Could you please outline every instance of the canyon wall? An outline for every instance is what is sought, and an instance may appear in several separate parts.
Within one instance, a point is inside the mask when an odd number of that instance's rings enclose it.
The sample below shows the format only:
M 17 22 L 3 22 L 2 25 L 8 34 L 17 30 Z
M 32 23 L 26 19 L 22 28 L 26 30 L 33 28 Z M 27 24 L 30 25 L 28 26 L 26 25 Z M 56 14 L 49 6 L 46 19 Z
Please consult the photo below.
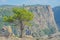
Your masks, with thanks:
M 32 26 L 31 27 L 25 26 L 24 31 L 27 36 L 29 34 L 29 35 L 32 35 L 33 37 L 40 37 L 46 35 L 54 34 L 55 33 L 58 32 L 58 29 L 56 23 L 55 23 L 54 14 L 53 12 L 51 6 L 48 5 L 29 5 L 29 6 L 23 6 L 25 9 L 29 10 L 31 12 L 34 14 L 34 18 L 33 21 L 31 21 Z M 2 19 L 3 19 L 3 16 L 6 16 L 7 15 L 8 16 L 12 15 L 14 13 L 12 12 L 12 7 L 15 7 L 15 6 L 0 6 L 0 25 L 1 25 L 0 28 L 3 27 L 3 25 L 9 25 L 9 23 L 5 23 L 5 22 L 4 23 Z M 13 29 L 13 31 L 15 34 L 19 34 L 19 32 L 18 29 L 17 29 L 15 27 L 11 29 Z M 29 31 L 27 32 L 27 31 Z M 15 29 L 14 28 L 15 28 Z M 30 33 L 29 33 L 30 32 Z
M 35 36 L 41 36 L 48 35 L 58 32 L 58 29 L 56 23 L 55 24 L 54 14 L 52 10 L 51 6 L 47 5 L 46 6 L 40 5 L 35 6 L 37 5 L 32 5 L 30 6 L 25 6 L 24 8 L 28 9 L 30 11 L 34 14 L 34 19 L 31 23 L 33 24 L 31 28 L 30 29 L 32 32 L 33 36 L 37 35 Z

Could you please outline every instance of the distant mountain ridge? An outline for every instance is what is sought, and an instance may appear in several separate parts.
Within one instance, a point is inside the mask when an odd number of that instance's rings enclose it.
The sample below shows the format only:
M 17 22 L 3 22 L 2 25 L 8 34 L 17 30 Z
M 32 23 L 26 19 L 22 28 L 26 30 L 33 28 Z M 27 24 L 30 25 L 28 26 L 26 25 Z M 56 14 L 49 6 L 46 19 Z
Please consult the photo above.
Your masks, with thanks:
M 55 19 L 55 20 L 57 24 L 59 29 L 60 29 L 60 6 L 55 7 L 53 8 Z

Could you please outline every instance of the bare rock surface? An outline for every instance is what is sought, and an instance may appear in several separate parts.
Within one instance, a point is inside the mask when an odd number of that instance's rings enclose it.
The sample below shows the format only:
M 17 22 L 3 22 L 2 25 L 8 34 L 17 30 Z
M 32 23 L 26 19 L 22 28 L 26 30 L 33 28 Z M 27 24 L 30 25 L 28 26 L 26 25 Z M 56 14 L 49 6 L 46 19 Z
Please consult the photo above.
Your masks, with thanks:
M 43 38 L 45 37 L 35 38 L 31 37 L 33 36 L 24 36 L 23 38 L 13 37 L 5 38 L 7 37 L 0 37 L 0 40 L 60 40 L 60 31 L 59 33 L 53 34 L 50 36 Z

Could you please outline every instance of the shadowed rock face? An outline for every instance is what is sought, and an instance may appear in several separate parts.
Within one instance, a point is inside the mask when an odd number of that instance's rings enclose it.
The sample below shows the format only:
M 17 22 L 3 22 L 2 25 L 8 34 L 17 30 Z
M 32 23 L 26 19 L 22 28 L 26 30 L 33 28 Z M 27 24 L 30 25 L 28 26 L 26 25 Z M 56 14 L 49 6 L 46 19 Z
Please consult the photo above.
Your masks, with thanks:
M 24 8 L 30 11 L 34 14 L 34 18 L 33 21 L 30 22 L 32 23 L 32 27 L 29 27 L 30 32 L 31 31 L 31 34 L 33 37 L 41 37 L 41 36 L 49 35 L 52 34 L 58 31 L 57 26 L 54 19 L 54 14 L 51 7 L 50 6 L 44 6 L 44 5 L 31 5 L 31 6 L 24 6 Z M 3 8 L 0 7 L 0 9 L 2 9 L 0 10 L 0 13 L 2 15 L 2 17 L 0 17 L 1 23 L 3 25 L 4 22 L 1 20 L 4 15 L 10 15 L 14 13 L 11 10 L 12 7 L 9 7 L 10 6 Z M 25 30 L 28 29 L 25 25 Z M 16 31 L 15 32 L 18 31 L 15 29 Z M 26 30 L 25 33 L 26 33 Z M 14 30 L 14 28 L 13 29 Z M 17 33 L 18 34 L 18 32 Z M 1 10 L 2 10 L 2 11 Z M 7 24 L 8 24 L 8 23 Z
M 60 6 L 55 6 L 57 7 L 52 8 L 54 12 L 56 22 L 58 26 L 60 32 Z

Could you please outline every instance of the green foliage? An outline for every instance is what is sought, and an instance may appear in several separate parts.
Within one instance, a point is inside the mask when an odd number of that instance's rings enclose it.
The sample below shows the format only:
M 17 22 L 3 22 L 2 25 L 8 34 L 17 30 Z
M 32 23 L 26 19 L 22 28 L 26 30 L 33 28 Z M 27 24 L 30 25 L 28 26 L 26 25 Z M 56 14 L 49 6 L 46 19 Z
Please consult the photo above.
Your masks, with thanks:
M 13 16 L 4 16 L 3 18 L 5 22 L 12 22 L 16 20 L 22 21 L 26 21 L 24 22 L 32 20 L 34 15 L 30 12 L 25 9 L 21 8 L 14 8 L 11 10 L 15 13 L 14 14 Z
M 8 22 L 13 22 L 14 20 L 15 19 L 11 16 L 4 16 L 3 19 L 3 21 Z
M 50 30 L 51 30 L 51 34 L 55 33 L 56 32 L 56 28 L 55 27 L 51 27 Z
M 46 28 L 46 29 L 43 30 L 46 35 L 49 35 L 51 31 L 50 30 Z
M 7 16 L 4 16 L 3 19 L 3 21 L 7 21 L 8 17 L 7 19 Z
M 16 20 L 18 20 L 20 25 L 21 30 L 20 28 L 21 31 L 21 33 L 20 37 L 22 38 L 23 33 L 24 25 L 26 25 L 26 24 L 30 26 L 31 24 L 28 23 L 30 22 L 27 22 L 33 20 L 34 15 L 30 12 L 27 10 L 23 8 L 13 8 L 12 10 L 14 14 L 15 15 L 9 16 L 4 16 L 3 18 L 5 22 L 11 22 L 9 23 L 16 22 Z
M 48 29 L 47 28 L 43 30 L 46 35 L 49 35 L 55 33 L 55 30 L 57 30 L 53 27 L 52 27 Z
M 32 26 L 33 25 L 29 22 L 24 22 L 24 24 L 28 26 Z
M 15 13 L 14 16 L 15 19 L 19 19 L 21 21 L 28 21 L 32 20 L 34 15 L 30 12 L 25 9 L 21 8 L 13 8 L 13 12 Z

